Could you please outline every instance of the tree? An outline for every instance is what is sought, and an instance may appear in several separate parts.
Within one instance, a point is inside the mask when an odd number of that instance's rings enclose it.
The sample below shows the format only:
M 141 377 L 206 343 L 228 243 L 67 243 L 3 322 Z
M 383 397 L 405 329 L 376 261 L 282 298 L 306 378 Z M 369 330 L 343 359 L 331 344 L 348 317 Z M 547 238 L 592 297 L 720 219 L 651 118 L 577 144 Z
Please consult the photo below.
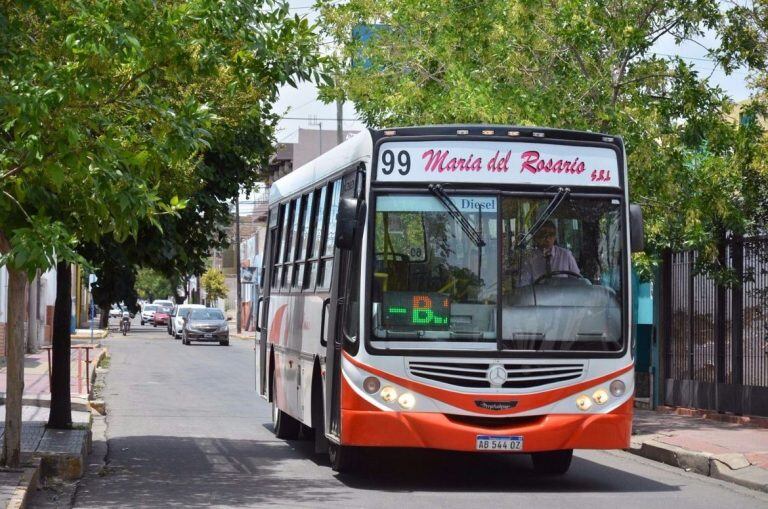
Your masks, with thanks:
M 228 204 L 242 191 L 247 192 L 263 179 L 261 169 L 266 168 L 274 146 L 275 125 L 278 119 L 271 110 L 281 84 L 294 84 L 297 79 L 323 79 L 324 60 L 317 52 L 318 40 L 311 27 L 301 17 L 290 18 L 284 5 L 259 26 L 257 50 L 260 60 L 258 65 L 251 68 L 252 80 L 258 82 L 258 86 L 239 82 L 233 69 L 227 69 L 198 83 L 197 93 L 216 114 L 216 121 L 209 126 L 208 145 L 193 167 L 187 180 L 191 183 L 185 209 L 174 215 L 167 215 L 158 219 L 159 229 L 147 220 L 143 223 L 136 238 L 128 238 L 117 247 L 136 265 L 155 269 L 172 281 L 176 301 L 180 303 L 187 297 L 185 290 L 190 276 L 202 273 L 212 250 L 224 250 L 227 246 L 226 228 L 232 219 Z M 107 237 L 97 248 L 105 251 L 102 260 L 115 248 Z
M 220 86 L 219 95 L 233 100 L 250 90 L 250 101 L 239 105 L 241 110 L 256 111 L 274 101 L 275 82 L 315 77 L 318 57 L 313 33 L 305 20 L 289 17 L 287 5 L 269 0 L 260 3 L 198 0 L 162 2 L 135 0 L 122 2 L 41 0 L 36 2 L 3 2 L 0 11 L 0 188 L 0 262 L 10 269 L 8 384 L 4 457 L 6 465 L 18 466 L 21 395 L 23 391 L 22 326 L 24 276 L 61 262 L 86 262 L 75 250 L 81 242 L 98 242 L 107 235 L 120 242 L 138 234 L 141 224 L 159 226 L 159 216 L 176 213 L 185 203 L 175 196 L 189 194 L 197 186 L 193 174 L 199 156 L 207 147 L 219 113 L 204 101 L 215 83 Z M 52 383 L 67 383 L 58 373 L 68 373 L 69 335 L 55 333 Z M 52 408 L 49 425 L 65 425 L 70 419 Z M 222 88 L 220 77 L 228 77 Z
M 135 290 L 140 298 L 151 301 L 157 299 L 165 299 L 174 292 L 167 278 L 153 269 L 143 268 L 138 270 L 138 272 L 135 283 Z
M 609 3 L 590 0 L 568 0 L 556 2 L 491 0 L 486 2 L 396 1 L 351 0 L 341 5 L 331 0 L 321 0 L 322 24 L 340 47 L 335 85 L 324 90 L 325 98 L 348 97 L 368 125 L 385 126 L 442 123 L 491 123 L 546 126 L 621 134 L 627 147 L 631 198 L 644 206 L 647 243 L 653 253 L 665 248 L 699 248 L 713 263 L 725 229 L 741 233 L 753 226 L 755 205 L 768 187 L 768 173 L 755 171 L 750 181 L 731 171 L 762 143 L 760 131 L 735 126 L 724 115 L 732 106 L 727 97 L 679 57 L 660 56 L 651 50 L 661 36 L 684 40 L 703 35 L 705 29 L 721 26 L 722 18 L 715 0 L 637 0 Z M 700 187 L 692 188 L 686 178 L 694 174 Z M 707 192 L 723 184 L 727 193 Z
M 214 301 L 221 298 L 225 298 L 227 295 L 227 290 L 223 273 L 219 270 L 214 268 L 210 268 L 201 276 L 201 284 L 206 293 L 208 302 Z

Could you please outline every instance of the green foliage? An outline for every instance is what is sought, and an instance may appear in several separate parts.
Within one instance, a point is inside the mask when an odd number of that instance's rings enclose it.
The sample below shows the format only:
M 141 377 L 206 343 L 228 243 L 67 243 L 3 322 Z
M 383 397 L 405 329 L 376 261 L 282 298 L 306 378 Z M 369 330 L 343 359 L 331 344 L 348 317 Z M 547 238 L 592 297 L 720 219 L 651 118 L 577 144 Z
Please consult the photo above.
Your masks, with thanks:
M 138 270 L 135 281 L 135 289 L 139 297 L 146 300 L 164 299 L 173 294 L 173 290 L 168 279 L 158 272 L 151 269 L 142 268 Z
M 223 273 L 219 270 L 214 268 L 209 268 L 201 277 L 201 284 L 206 293 L 207 298 L 209 301 L 227 297 L 227 290 Z
M 235 144 L 226 141 L 236 127 L 253 123 L 259 126 L 258 147 L 272 135 L 274 119 L 270 111 L 280 85 L 306 79 L 321 79 L 316 37 L 305 19 L 290 15 L 286 4 L 269 0 L 254 2 L 197 0 L 158 2 L 147 0 L 86 0 L 75 2 L 44 0 L 32 2 L 2 1 L 0 12 L 0 189 L 0 246 L 4 262 L 30 271 L 50 266 L 52 261 L 71 253 L 72 243 L 97 242 L 106 234 L 121 242 L 147 228 L 164 226 L 163 218 L 174 216 L 187 205 L 187 197 L 199 191 L 201 155 L 218 143 L 225 153 Z M 249 164 L 268 156 L 254 157 L 255 147 L 235 154 Z M 43 255 L 24 252 L 37 243 Z M 55 225 L 58 234 L 52 236 L 49 225 Z
M 323 90 L 327 99 L 343 96 L 353 101 L 362 118 L 373 127 L 441 123 L 484 123 L 535 125 L 613 133 L 624 138 L 627 149 L 631 199 L 643 205 L 650 256 L 638 256 L 638 263 L 649 268 L 660 249 L 698 248 L 711 257 L 725 232 L 746 233 L 759 221 L 757 212 L 768 191 L 768 170 L 757 154 L 765 152 L 766 139 L 759 126 L 740 126 L 725 116 L 732 106 L 727 97 L 679 57 L 657 55 L 650 50 L 659 38 L 690 39 L 722 26 L 723 17 L 715 0 L 679 0 L 612 2 L 589 0 L 561 0 L 556 2 L 493 0 L 477 2 L 426 0 L 351 0 L 342 4 L 331 0 L 320 0 L 323 27 L 340 46 L 334 85 Z M 365 42 L 349 36 L 369 26 L 373 36 Z M 746 44 L 736 39 L 735 49 Z

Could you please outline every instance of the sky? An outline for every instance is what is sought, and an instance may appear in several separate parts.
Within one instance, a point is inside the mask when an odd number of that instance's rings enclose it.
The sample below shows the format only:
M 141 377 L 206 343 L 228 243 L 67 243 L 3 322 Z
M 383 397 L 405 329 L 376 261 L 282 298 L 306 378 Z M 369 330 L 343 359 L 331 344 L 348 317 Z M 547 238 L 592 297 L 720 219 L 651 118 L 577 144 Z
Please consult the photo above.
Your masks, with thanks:
M 312 129 L 319 129 L 321 123 L 323 129 L 336 129 L 336 104 L 324 104 L 317 99 L 317 88 L 308 83 L 302 83 L 296 88 L 286 86 L 281 89 L 275 111 L 283 116 L 278 127 L 277 136 L 278 142 L 297 142 L 299 128 Z M 702 76 L 709 76 L 712 83 L 719 86 L 736 102 L 749 98 L 749 91 L 746 84 L 747 74 L 746 70 L 740 69 L 728 76 L 707 57 L 707 47 L 712 47 L 716 41 L 713 35 L 709 34 L 695 42 L 689 42 L 679 45 L 670 37 L 659 39 L 653 50 L 658 56 L 679 56 L 694 65 Z M 353 104 L 348 101 L 343 107 L 344 130 L 358 130 L 364 128 L 363 124 L 356 120 L 357 116 Z M 308 16 L 313 22 L 316 18 L 316 13 L 312 8 L 313 0 L 290 0 L 291 13 Z

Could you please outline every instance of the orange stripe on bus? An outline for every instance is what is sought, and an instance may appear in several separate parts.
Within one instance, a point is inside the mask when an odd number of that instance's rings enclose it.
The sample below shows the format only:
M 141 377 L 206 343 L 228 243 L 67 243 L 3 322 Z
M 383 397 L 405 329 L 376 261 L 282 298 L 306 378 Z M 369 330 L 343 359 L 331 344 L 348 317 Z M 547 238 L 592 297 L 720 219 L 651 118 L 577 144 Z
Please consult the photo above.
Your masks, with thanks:
M 611 380 L 633 369 L 634 363 L 606 375 L 573 385 L 531 394 L 497 394 L 467 393 L 452 391 L 414 381 L 397 376 L 367 365 L 351 357 L 347 352 L 343 352 L 344 358 L 356 366 L 371 373 L 387 379 L 411 390 L 461 409 L 481 414 L 494 415 L 505 415 L 518 413 L 530 410 L 554 403 L 565 398 L 576 394 L 595 385 Z M 479 399 L 490 401 L 517 401 L 517 405 L 512 409 L 501 411 L 483 409 L 477 406 L 475 401 Z
M 269 342 L 274 343 L 279 343 L 280 337 L 280 331 L 282 327 L 283 318 L 288 304 L 282 304 L 276 311 L 272 321 L 269 333 Z

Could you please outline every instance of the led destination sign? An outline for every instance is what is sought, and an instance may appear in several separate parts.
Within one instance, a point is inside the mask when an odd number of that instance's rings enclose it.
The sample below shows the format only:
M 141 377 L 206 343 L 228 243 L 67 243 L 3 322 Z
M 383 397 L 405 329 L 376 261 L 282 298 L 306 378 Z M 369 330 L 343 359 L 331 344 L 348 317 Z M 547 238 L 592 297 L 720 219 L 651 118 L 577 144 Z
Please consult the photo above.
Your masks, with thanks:
M 382 324 L 389 329 L 399 327 L 436 330 L 450 328 L 450 300 L 447 295 L 439 293 L 391 292 L 385 292 L 383 298 L 383 315 Z
M 543 143 L 477 141 L 469 140 L 444 140 L 440 141 L 394 141 L 382 144 L 379 150 L 377 165 L 377 179 L 381 181 L 404 182 L 431 182 L 503 183 L 616 187 L 620 185 L 617 153 L 611 148 Z

